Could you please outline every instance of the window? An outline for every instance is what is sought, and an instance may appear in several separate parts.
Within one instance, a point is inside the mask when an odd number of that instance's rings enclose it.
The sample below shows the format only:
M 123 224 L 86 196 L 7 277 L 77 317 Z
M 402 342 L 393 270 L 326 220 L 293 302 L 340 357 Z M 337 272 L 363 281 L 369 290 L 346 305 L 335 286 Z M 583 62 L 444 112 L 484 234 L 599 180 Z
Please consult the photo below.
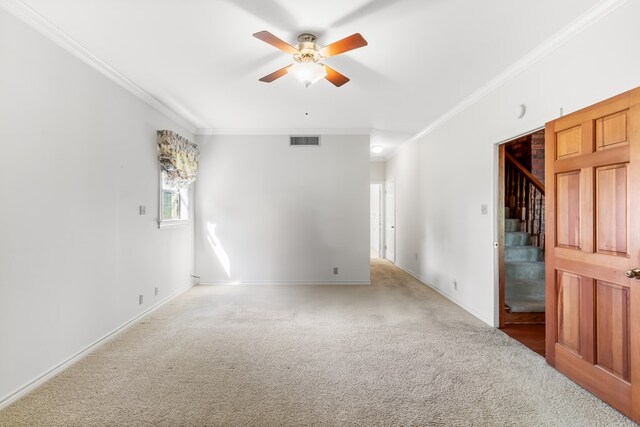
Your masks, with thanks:
M 196 179 L 198 171 L 198 160 L 200 153 L 197 146 L 171 130 L 157 130 L 158 153 L 160 166 L 159 187 L 159 207 L 158 222 L 160 228 L 169 226 L 182 225 L 189 223 L 191 189 L 191 185 Z
M 159 213 L 159 228 L 187 224 L 189 220 L 189 211 L 190 187 L 178 188 L 168 183 L 166 178 L 166 174 L 163 170 L 161 173 Z

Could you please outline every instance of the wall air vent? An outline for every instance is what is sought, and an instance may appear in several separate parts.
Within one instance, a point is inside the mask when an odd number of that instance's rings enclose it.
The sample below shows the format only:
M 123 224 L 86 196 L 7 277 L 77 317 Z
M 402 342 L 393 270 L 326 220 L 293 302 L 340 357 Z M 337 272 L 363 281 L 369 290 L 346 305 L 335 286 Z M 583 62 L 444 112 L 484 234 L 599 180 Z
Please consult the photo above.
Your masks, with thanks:
M 319 146 L 320 140 L 320 136 L 290 136 L 290 146 Z

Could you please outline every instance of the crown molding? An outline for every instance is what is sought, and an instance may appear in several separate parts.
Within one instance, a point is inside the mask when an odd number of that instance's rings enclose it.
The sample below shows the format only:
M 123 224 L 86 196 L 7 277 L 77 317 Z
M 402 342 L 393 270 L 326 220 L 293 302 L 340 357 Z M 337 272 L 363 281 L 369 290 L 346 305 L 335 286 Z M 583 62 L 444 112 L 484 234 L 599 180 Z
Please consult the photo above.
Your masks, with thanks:
M 394 157 L 403 145 L 416 141 L 438 128 L 520 73 L 557 49 L 588 28 L 630 0 L 603 0 L 581 15 L 526 55 L 503 71 L 484 85 L 406 141 L 397 145 L 393 151 L 388 155 L 387 159 Z
M 250 129 L 236 128 L 199 128 L 195 130 L 195 135 L 308 135 L 312 134 L 323 135 L 370 135 L 373 129 L 369 128 L 254 128 Z
M 196 126 L 192 123 L 162 103 L 81 45 L 26 4 L 19 0 L 0 0 L 0 7 L 8 12 L 59 46 L 131 93 L 152 107 L 192 133 L 196 133 Z

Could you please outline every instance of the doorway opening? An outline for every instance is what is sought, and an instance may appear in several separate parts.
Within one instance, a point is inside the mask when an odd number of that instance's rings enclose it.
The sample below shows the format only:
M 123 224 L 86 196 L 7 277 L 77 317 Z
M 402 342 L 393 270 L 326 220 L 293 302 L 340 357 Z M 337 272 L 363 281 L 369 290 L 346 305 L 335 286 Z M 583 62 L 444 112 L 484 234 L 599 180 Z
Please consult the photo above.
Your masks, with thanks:
M 502 144 L 499 148 L 499 198 L 498 221 L 500 234 L 499 249 L 499 326 L 502 331 L 544 357 L 545 353 L 545 265 L 544 261 L 545 233 L 544 213 L 545 207 L 544 160 L 545 134 L 543 129 Z

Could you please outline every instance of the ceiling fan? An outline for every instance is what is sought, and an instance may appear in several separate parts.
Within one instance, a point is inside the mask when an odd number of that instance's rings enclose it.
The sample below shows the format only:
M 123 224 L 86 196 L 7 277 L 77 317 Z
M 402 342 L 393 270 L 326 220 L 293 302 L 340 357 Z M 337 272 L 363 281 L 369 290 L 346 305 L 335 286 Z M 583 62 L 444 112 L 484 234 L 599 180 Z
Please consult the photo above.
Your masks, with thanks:
M 324 78 L 339 88 L 350 80 L 346 77 L 321 62 L 323 59 L 365 46 L 368 44 L 361 34 L 357 33 L 321 48 L 316 43 L 317 38 L 314 34 L 304 33 L 299 35 L 297 48 L 290 45 L 267 31 L 261 31 L 253 34 L 253 36 L 293 56 L 294 63 L 280 69 L 259 79 L 263 82 L 269 83 L 288 73 L 296 76 L 306 87 Z

